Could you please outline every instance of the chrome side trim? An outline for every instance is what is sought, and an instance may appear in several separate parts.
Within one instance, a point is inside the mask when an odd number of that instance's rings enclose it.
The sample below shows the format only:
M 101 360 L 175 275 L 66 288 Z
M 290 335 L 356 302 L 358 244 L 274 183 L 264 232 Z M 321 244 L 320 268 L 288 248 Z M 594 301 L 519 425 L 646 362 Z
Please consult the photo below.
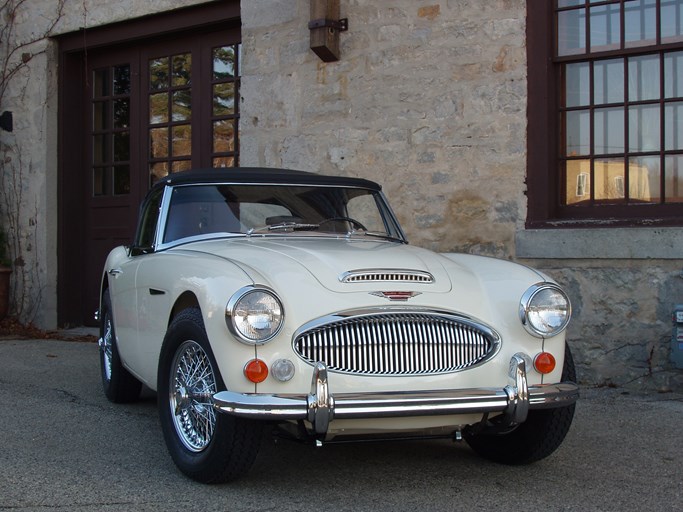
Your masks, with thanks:
M 529 410 L 568 406 L 578 399 L 579 389 L 577 384 L 570 382 L 547 385 L 527 386 L 526 372 L 524 360 L 519 354 L 511 358 L 511 375 L 515 381 L 502 389 L 488 388 L 476 388 L 448 390 L 365 393 L 345 393 L 334 395 L 330 393 L 326 369 L 324 363 L 317 363 L 314 368 L 310 395 L 279 395 L 247 394 L 228 391 L 222 391 L 213 395 L 214 407 L 221 412 L 247 418 L 272 421 L 293 420 L 309 420 L 316 435 L 325 435 L 332 419 L 346 419 L 429 416 L 455 414 L 503 412 L 509 425 L 525 421 Z

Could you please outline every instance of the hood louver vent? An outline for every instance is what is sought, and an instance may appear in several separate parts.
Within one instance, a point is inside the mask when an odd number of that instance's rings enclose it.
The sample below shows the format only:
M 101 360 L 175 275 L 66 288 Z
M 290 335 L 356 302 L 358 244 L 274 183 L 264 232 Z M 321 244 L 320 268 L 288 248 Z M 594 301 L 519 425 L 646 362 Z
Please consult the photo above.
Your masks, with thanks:
M 358 270 L 346 272 L 341 275 L 339 279 L 342 283 L 371 283 L 378 282 L 401 283 L 413 283 L 430 284 L 434 282 L 434 278 L 432 274 L 422 271 L 411 270 L 381 269 L 373 270 Z

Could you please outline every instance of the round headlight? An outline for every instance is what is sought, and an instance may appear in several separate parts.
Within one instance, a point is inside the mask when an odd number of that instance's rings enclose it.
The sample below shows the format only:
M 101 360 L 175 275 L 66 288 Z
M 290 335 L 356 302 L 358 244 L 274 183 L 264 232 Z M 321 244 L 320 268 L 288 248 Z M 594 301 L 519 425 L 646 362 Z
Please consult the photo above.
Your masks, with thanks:
M 284 314 L 282 305 L 275 293 L 268 289 L 257 287 L 247 287 L 238 291 L 231 299 L 226 308 L 226 318 L 228 326 L 233 333 L 243 342 L 256 345 L 265 343 L 274 337 L 279 331 L 282 325 Z
M 565 329 L 571 317 L 571 306 L 567 295 L 556 285 L 543 283 L 535 285 L 529 288 L 522 297 L 520 304 L 520 319 L 526 330 L 535 337 L 545 338 L 555 336 Z

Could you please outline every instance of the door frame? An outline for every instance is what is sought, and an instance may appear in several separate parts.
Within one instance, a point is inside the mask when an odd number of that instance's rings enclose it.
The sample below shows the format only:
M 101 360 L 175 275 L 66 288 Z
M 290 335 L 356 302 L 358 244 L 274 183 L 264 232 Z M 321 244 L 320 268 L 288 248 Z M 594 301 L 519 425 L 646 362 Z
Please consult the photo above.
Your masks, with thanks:
M 59 49 L 58 100 L 58 157 L 57 180 L 58 215 L 57 250 L 58 263 L 57 292 L 57 319 L 60 326 L 82 325 L 92 321 L 84 311 L 84 282 L 83 261 L 84 245 L 88 240 L 84 219 L 87 205 L 83 198 L 87 195 L 90 165 L 86 158 L 88 152 L 85 145 L 89 135 L 86 121 L 90 105 L 85 93 L 87 80 L 88 53 L 98 50 L 113 50 L 132 48 L 142 42 L 146 44 L 169 37 L 184 36 L 197 31 L 240 30 L 240 0 L 229 0 L 180 9 L 95 28 L 84 29 L 55 38 Z

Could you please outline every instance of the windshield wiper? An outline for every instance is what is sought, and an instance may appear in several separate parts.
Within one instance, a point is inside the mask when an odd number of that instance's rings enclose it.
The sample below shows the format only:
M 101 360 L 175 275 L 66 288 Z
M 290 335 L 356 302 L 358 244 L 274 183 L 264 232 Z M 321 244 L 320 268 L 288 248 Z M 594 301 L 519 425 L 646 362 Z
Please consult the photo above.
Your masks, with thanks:
M 360 235 L 372 237 L 405 244 L 409 243 L 406 240 L 383 233 L 375 232 L 360 230 L 355 230 L 347 232 L 347 237 L 354 235 Z
M 306 230 L 317 229 L 319 228 L 318 224 L 303 223 L 291 222 L 283 222 L 281 223 L 249 229 L 246 234 L 249 236 L 255 233 L 266 231 L 270 232 L 273 231 L 285 231 Z

